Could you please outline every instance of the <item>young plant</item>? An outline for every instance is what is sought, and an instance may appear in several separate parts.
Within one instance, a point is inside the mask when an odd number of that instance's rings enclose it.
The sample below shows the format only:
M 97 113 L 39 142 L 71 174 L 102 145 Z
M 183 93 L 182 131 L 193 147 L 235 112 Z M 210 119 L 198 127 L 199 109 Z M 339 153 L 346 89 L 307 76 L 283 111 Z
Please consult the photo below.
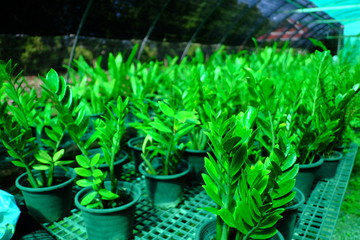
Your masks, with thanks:
M 128 111 L 127 107 L 128 99 L 123 102 L 119 96 L 116 105 L 110 105 L 110 107 L 106 107 L 106 113 L 104 116 L 104 120 L 102 119 L 97 120 L 96 134 L 99 139 L 99 143 L 103 153 L 103 158 L 108 166 L 110 171 L 104 172 L 99 169 L 99 165 L 101 164 L 100 154 L 96 154 L 92 159 L 85 155 L 78 155 L 76 159 L 80 167 L 75 168 L 75 170 L 79 176 L 83 177 L 83 179 L 78 180 L 77 184 L 82 187 L 86 187 L 91 186 L 95 190 L 82 199 L 81 204 L 90 208 L 109 208 L 120 205 L 124 198 L 121 194 L 121 191 L 118 187 L 118 180 L 115 176 L 114 165 L 117 156 L 120 150 L 120 143 L 125 130 L 125 117 Z M 110 181 L 110 186 L 106 186 L 105 183 L 107 174 L 109 175 Z
M 125 129 L 124 121 L 127 111 L 128 98 L 124 102 L 118 96 L 116 104 L 105 107 L 105 112 L 104 119 L 98 119 L 96 123 L 96 130 L 86 142 L 81 139 L 87 131 L 88 121 L 83 110 L 77 111 L 74 105 L 76 99 L 74 99 L 70 88 L 63 77 L 59 77 L 55 70 L 50 70 L 46 78 L 43 79 L 45 85 L 44 88 L 49 94 L 56 105 L 58 112 L 72 139 L 76 143 L 82 154 L 76 156 L 76 160 L 79 166 L 74 170 L 83 178 L 75 182 L 82 187 L 91 187 L 95 190 L 82 199 L 81 204 L 91 208 L 109 208 L 121 205 L 125 197 L 120 194 L 121 190 L 117 188 L 117 184 L 118 180 L 115 178 L 114 167 L 115 158 L 120 149 L 120 142 Z M 88 150 L 96 139 L 99 139 L 99 143 L 103 152 L 105 161 L 109 167 L 109 173 L 101 171 L 99 168 L 101 161 L 100 154 L 96 154 L 90 159 Z M 106 176 L 110 174 L 110 185 L 106 184 Z
M 149 126 L 143 130 L 150 137 L 146 138 L 152 140 L 144 142 L 144 146 L 146 146 L 146 151 L 151 151 L 150 159 L 147 159 L 148 154 L 143 154 L 144 160 L 148 167 L 151 174 L 168 175 L 176 174 L 180 158 L 180 154 L 186 145 L 180 141 L 194 128 L 196 124 L 199 124 L 197 113 L 193 111 L 178 111 L 163 101 L 159 101 L 158 104 L 160 111 L 149 124 Z M 159 156 L 163 165 L 161 170 L 159 171 L 152 166 L 152 158 Z
M 286 157 L 281 147 L 275 146 L 269 157 L 253 156 L 251 147 L 258 130 L 253 129 L 258 114 L 256 109 L 250 107 L 246 112 L 227 119 L 222 118 L 220 113 L 212 116 L 208 135 L 212 143 L 214 156 L 210 155 L 205 160 L 205 167 L 208 173 L 202 175 L 205 183 L 204 188 L 207 193 L 218 206 L 214 208 L 206 208 L 204 209 L 217 215 L 216 236 L 217 240 L 232 239 L 268 239 L 275 235 L 277 231 L 275 224 L 281 218 L 281 214 L 284 210 L 283 206 L 291 201 L 294 196 L 292 189 L 295 184 L 294 178 L 297 173 L 298 167 L 294 167 L 294 153 Z
M 49 139 L 41 139 L 52 151 L 39 150 L 38 142 L 36 142 L 36 133 L 33 123 L 36 123 L 37 119 L 41 112 L 37 106 L 38 100 L 37 96 L 34 91 L 26 92 L 22 86 L 24 83 L 19 74 L 14 78 L 5 83 L 6 87 L 5 91 L 9 99 L 13 101 L 10 106 L 3 102 L 1 112 L 2 124 L 3 124 L 1 132 L 3 144 L 7 149 L 9 153 L 14 159 L 13 164 L 19 167 L 24 167 L 27 173 L 30 185 L 35 188 L 52 186 L 54 183 L 54 173 L 55 167 L 70 164 L 72 161 L 61 160 L 64 153 L 64 149 L 59 149 L 61 141 L 65 131 L 64 125 L 58 122 L 52 130 L 48 129 L 44 131 Z M 42 178 L 35 178 L 32 169 L 41 171 Z M 5 113 L 5 107 L 10 111 L 11 115 Z

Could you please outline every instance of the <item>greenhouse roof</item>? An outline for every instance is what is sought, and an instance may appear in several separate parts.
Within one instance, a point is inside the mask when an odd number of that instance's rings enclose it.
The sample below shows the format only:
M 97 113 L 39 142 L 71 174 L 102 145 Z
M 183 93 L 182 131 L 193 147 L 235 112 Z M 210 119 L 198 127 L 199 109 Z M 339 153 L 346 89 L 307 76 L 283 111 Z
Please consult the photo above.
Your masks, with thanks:
M 355 22 L 360 15 L 359 1 L 297 0 L 208 0 L 204 1 L 184 0 L 180 1 L 170 0 L 112 0 L 85 1 L 81 0 L 55 0 L 51 1 L 41 0 L 30 1 L 20 0 L 9 1 L 9 6 L 0 9 L 0 19 L 7 23 L 0 29 L 0 34 L 18 34 L 48 36 L 76 34 L 83 19 L 83 24 L 79 35 L 90 37 L 96 37 L 116 39 L 146 39 L 164 42 L 195 42 L 207 44 L 221 44 L 239 46 L 244 46 L 252 42 L 252 38 L 257 38 L 260 42 L 275 41 L 290 41 L 292 46 L 305 48 L 312 45 L 308 38 L 323 39 L 329 36 L 338 36 L 342 34 L 342 25 L 346 22 Z M 319 11 L 318 7 L 331 7 L 330 2 L 354 7 L 335 10 Z

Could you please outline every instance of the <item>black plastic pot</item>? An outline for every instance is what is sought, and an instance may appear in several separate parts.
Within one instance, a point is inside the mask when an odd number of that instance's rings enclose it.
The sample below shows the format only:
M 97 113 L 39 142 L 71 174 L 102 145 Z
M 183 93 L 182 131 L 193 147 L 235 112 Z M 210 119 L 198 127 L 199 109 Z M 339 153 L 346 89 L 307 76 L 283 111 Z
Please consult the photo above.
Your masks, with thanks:
M 127 194 L 128 194 L 132 197 L 132 201 L 124 205 L 118 207 L 107 209 L 97 209 L 87 208 L 81 205 L 80 203 L 83 197 L 94 190 L 90 187 L 84 188 L 77 193 L 75 197 L 75 204 L 77 208 L 81 210 L 89 240 L 110 240 L 108 239 L 127 240 L 131 236 L 134 226 L 134 217 L 136 208 L 136 204 L 141 196 L 141 192 L 139 188 L 135 185 L 131 183 L 119 181 L 118 186 L 120 188 L 124 188 Z
M 206 222 L 199 227 L 196 232 L 195 239 L 196 240 L 213 240 L 216 234 L 216 220 L 211 220 L 207 222 Z M 285 240 L 281 233 L 279 232 L 277 232 L 277 234 L 270 239 L 272 240 Z
M 184 188 L 187 182 L 187 176 L 190 171 L 190 166 L 188 162 L 182 160 L 179 165 L 178 171 L 179 173 L 172 175 L 154 175 L 147 173 L 145 163 L 143 163 L 139 166 L 139 170 L 141 174 L 145 176 L 146 187 L 148 194 L 153 206 L 157 208 L 167 209 L 175 207 L 182 201 L 183 197 Z M 155 169 L 162 165 L 154 165 Z
M 324 162 L 318 170 L 316 174 L 316 179 L 318 180 L 326 178 L 333 178 L 335 175 L 340 161 L 343 157 L 343 155 L 341 152 L 333 150 L 330 156 L 324 156 L 322 157 L 324 161 Z
M 302 191 L 305 197 L 305 201 L 308 199 L 311 193 L 313 184 L 318 170 L 320 168 L 324 161 L 319 155 L 312 164 L 300 164 L 299 171 L 296 177 L 296 182 L 295 187 Z
M 285 240 L 291 240 L 294 232 L 295 227 L 297 223 L 297 216 L 299 207 L 304 204 L 305 200 L 305 197 L 303 193 L 298 188 L 294 188 L 293 191 L 295 191 L 296 195 L 294 199 L 294 204 L 285 208 L 285 210 L 282 214 L 283 218 L 278 221 L 276 225 L 276 228 L 280 231 L 283 236 Z
M 73 199 L 72 188 L 74 180 L 76 176 L 75 171 L 71 168 L 66 168 L 67 171 L 60 167 L 56 167 L 55 170 L 54 176 L 58 178 L 66 177 L 68 180 L 60 184 L 53 186 L 49 187 L 35 188 L 31 188 L 27 180 L 27 173 L 24 173 L 17 178 L 15 183 L 17 188 L 21 190 L 29 213 L 32 216 L 38 221 L 42 223 L 50 222 L 54 222 L 59 220 L 64 217 L 69 215 L 73 205 Z M 40 172 L 36 170 L 33 170 L 34 176 L 36 178 L 41 178 Z
M 145 138 L 143 137 L 134 137 L 129 140 L 128 143 L 127 142 L 130 151 L 129 156 L 130 154 L 130 159 L 132 159 L 134 163 L 135 167 L 135 170 L 138 171 L 139 166 L 143 161 L 141 157 L 142 149 L 143 148 L 139 147 L 139 144 L 142 144 Z
M 204 182 L 202 177 L 201 174 L 206 172 L 204 165 L 204 158 L 208 156 L 209 150 L 201 150 L 185 149 L 182 156 L 183 156 L 184 160 L 188 161 L 190 165 L 191 169 L 189 175 L 189 180 L 193 182 L 203 184 Z

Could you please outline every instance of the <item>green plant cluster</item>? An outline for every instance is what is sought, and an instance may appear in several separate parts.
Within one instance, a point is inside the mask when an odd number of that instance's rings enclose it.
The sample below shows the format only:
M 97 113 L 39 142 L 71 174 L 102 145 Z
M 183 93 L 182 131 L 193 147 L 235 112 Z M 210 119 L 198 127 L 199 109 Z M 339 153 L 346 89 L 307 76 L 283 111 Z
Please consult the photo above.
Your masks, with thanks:
M 109 54 L 107 68 L 103 68 L 102 58 L 98 59 L 93 66 L 80 56 L 69 69 L 70 79 L 67 80 L 52 69 L 40 80 L 44 83 L 39 97 L 34 90 L 25 91 L 26 79 L 15 73 L 11 62 L 0 64 L 0 82 L 2 86 L 0 129 L 2 142 L 14 160 L 15 165 L 26 168 L 32 187 L 43 186 L 31 174 L 32 169 L 43 170 L 49 185 L 53 167 L 72 163 L 62 159 L 68 149 L 63 143 L 66 136 L 70 137 L 78 149 L 75 170 L 80 177 L 77 182 L 80 187 L 92 186 L 93 191 L 84 198 L 82 204 L 96 208 L 108 208 L 114 206 L 121 197 L 121 192 L 116 188 L 118 180 L 114 176 L 114 162 L 124 135 L 129 128 L 136 128 L 138 135 L 145 138 L 142 155 L 148 172 L 153 174 L 168 175 L 175 174 L 184 149 L 212 150 L 205 162 L 204 189 L 219 207 L 207 209 L 218 216 L 218 239 L 259 239 L 271 237 L 276 233 L 275 225 L 286 205 L 294 196 L 293 188 L 299 165 L 315 162 L 316 156 L 330 154 L 334 147 L 343 144 L 348 124 L 359 112 L 354 101 L 358 101 L 356 95 L 360 90 L 358 80 L 360 68 L 356 65 L 344 64 L 331 56 L 329 51 L 318 51 L 313 54 L 298 54 L 295 49 L 284 47 L 280 49 L 275 46 L 250 52 L 243 51 L 229 56 L 221 49 L 207 58 L 200 49 L 196 50 L 193 58 L 168 57 L 163 61 L 140 62 L 134 58 L 138 50 L 137 45 L 126 60 L 122 54 Z M 104 158 L 97 155 L 91 157 L 88 150 L 95 145 L 101 146 Z M 108 164 L 110 170 L 106 173 L 99 169 L 100 162 Z M 160 159 L 162 167 L 157 169 L 155 162 Z M 111 186 L 105 185 L 106 177 L 110 177 Z M 95 114 L 99 116 L 97 120 L 89 120 Z

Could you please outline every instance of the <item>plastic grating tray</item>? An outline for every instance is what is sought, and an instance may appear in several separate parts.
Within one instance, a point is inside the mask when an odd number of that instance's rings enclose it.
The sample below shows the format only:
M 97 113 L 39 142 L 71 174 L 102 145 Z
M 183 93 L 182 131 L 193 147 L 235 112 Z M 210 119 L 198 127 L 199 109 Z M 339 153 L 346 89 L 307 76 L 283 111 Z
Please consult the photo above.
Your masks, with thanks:
M 132 163 L 124 165 L 123 180 L 135 182 L 142 189 L 142 197 L 138 203 L 135 218 L 135 227 L 133 233 L 133 239 L 156 240 L 189 240 L 194 239 L 196 231 L 200 225 L 210 219 L 214 218 L 214 215 L 199 208 L 203 207 L 216 206 L 207 195 L 201 186 L 195 185 L 186 187 L 183 201 L 178 207 L 167 210 L 156 209 L 152 207 L 147 198 L 144 179 L 139 173 L 135 172 Z M 341 204 L 351 172 L 358 146 L 353 144 L 345 155 L 343 160 L 340 163 L 335 178 L 318 182 L 306 204 L 302 206 L 299 212 L 300 220 L 294 234 L 293 239 L 330 239 L 337 220 Z M 86 230 L 80 213 L 77 209 L 73 209 L 72 215 L 58 222 L 43 225 L 56 239 L 67 240 L 80 240 L 87 239 Z
M 300 209 L 299 214 L 299 221 L 294 234 L 293 239 L 297 240 L 302 239 L 308 239 L 331 240 L 336 224 L 340 210 L 341 205 L 345 194 L 347 185 L 349 181 L 356 156 L 358 148 L 357 144 L 351 144 L 350 148 L 345 151 L 343 159 L 339 163 L 335 177 L 331 179 L 323 179 L 317 183 L 308 200 Z

